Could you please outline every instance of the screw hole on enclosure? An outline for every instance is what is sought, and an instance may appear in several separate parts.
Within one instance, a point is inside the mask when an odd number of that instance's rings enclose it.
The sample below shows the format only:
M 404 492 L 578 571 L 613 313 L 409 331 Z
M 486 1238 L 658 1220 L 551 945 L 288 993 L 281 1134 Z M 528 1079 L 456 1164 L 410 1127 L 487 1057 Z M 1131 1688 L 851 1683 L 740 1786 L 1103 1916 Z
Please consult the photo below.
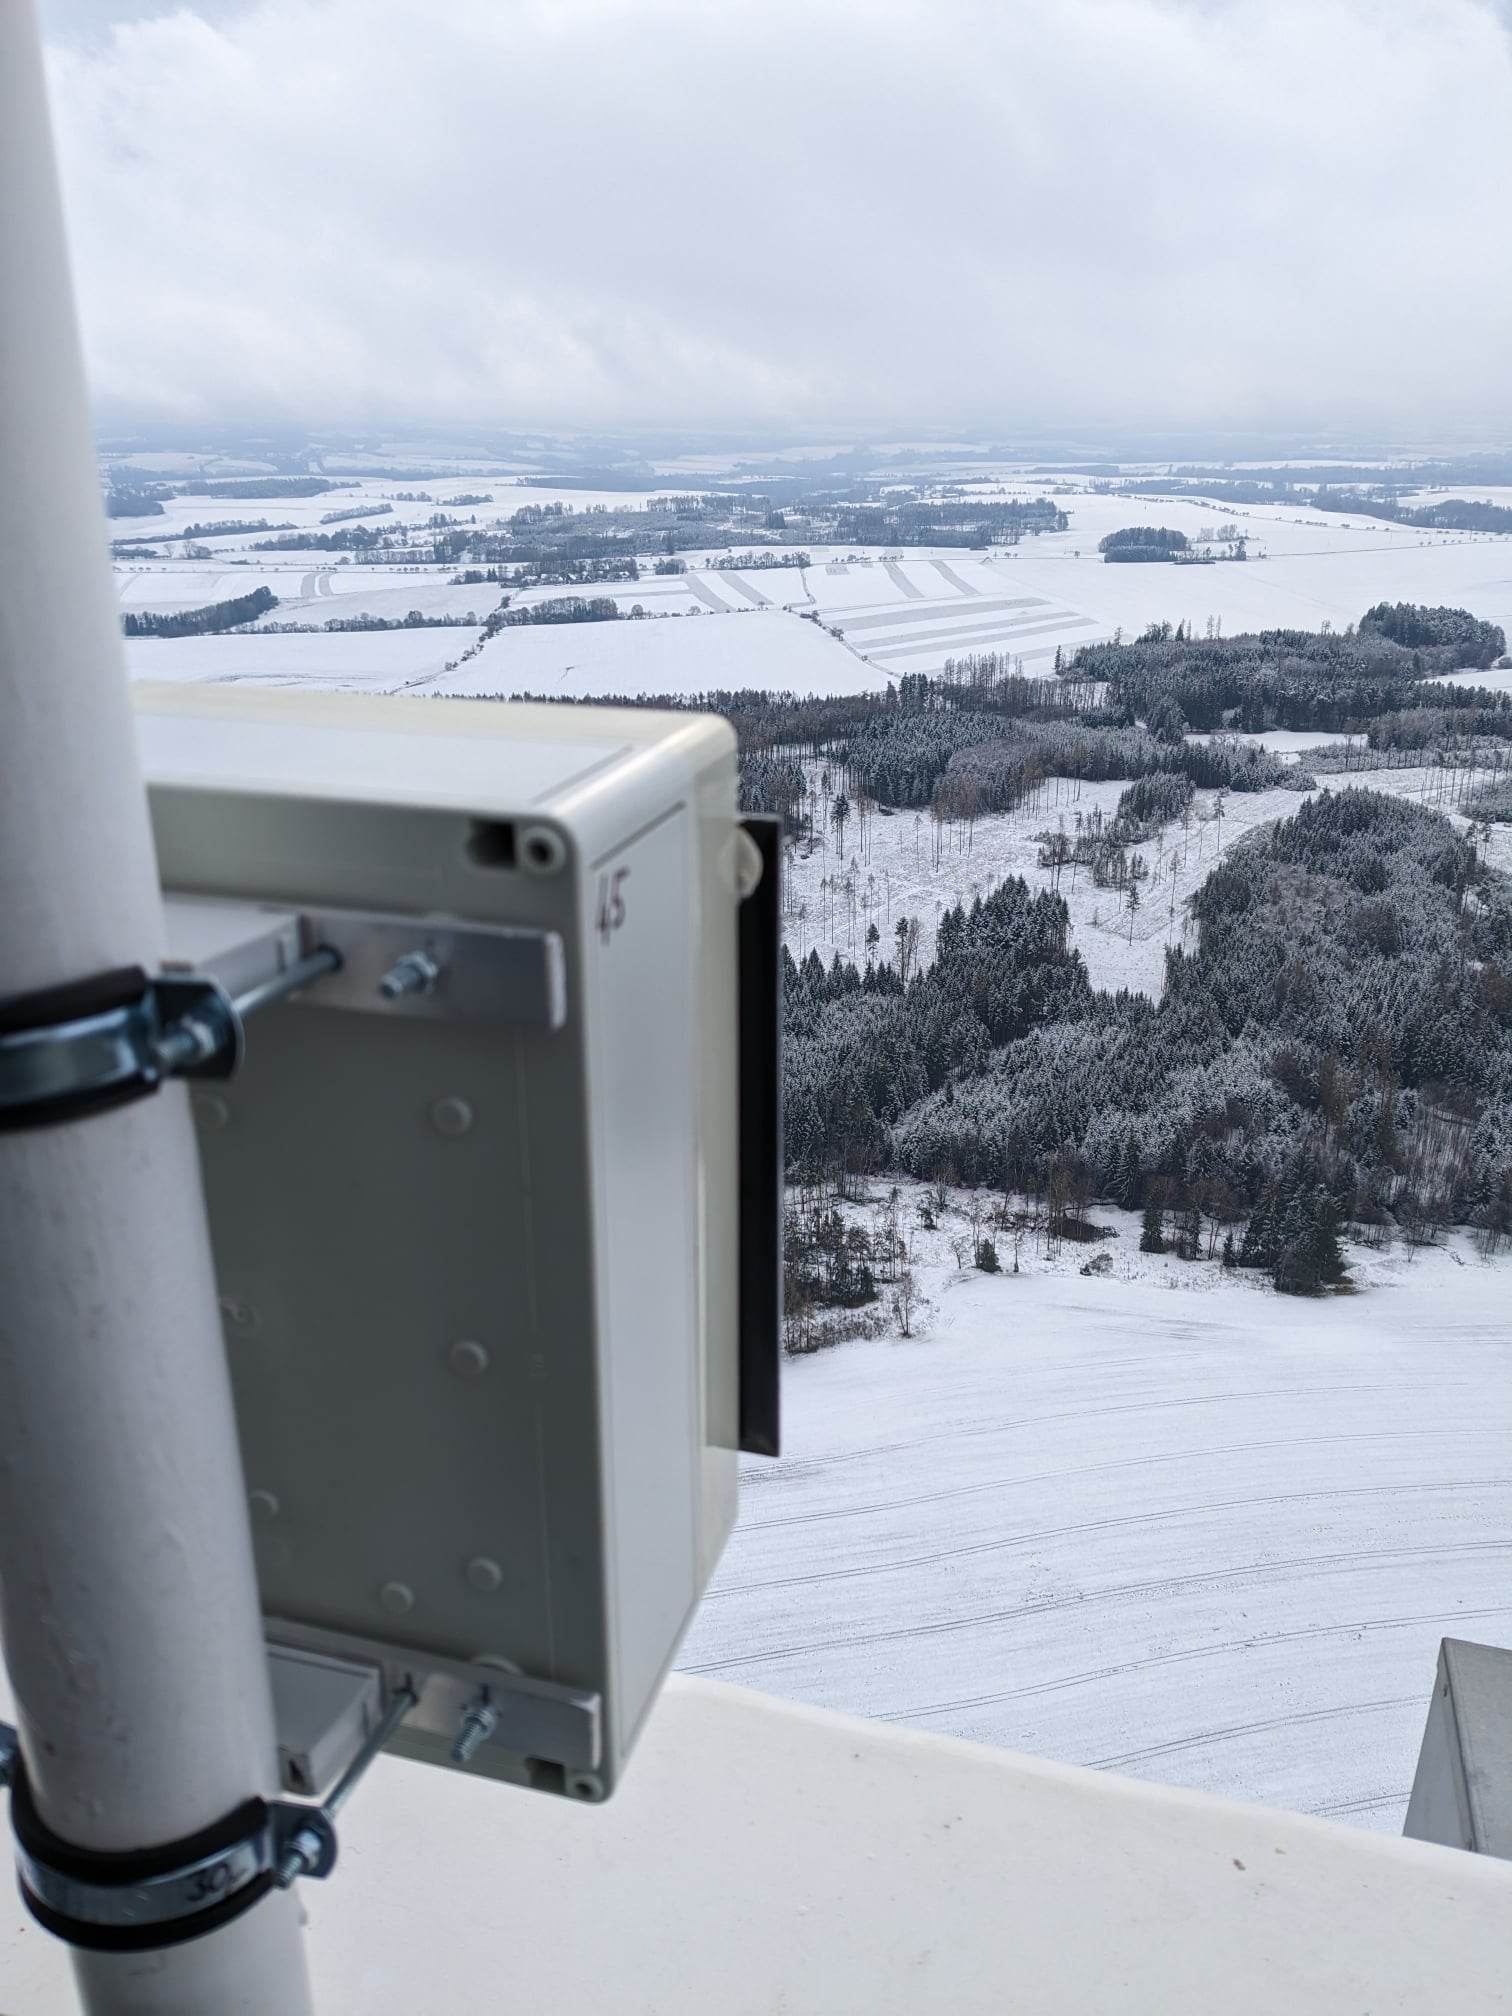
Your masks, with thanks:
M 516 837 L 514 825 L 507 821 L 474 820 L 471 824 L 465 844 L 466 857 L 476 866 L 487 869 L 512 869 L 516 863 Z
M 599 1780 L 591 1776 L 581 1775 L 572 1777 L 569 1781 L 570 1789 L 575 1796 L 591 1800 L 598 1799 L 603 1791 Z
M 521 852 L 524 865 L 529 871 L 543 875 L 555 874 L 565 865 L 567 854 L 565 843 L 554 830 L 544 827 L 531 827 L 523 835 Z

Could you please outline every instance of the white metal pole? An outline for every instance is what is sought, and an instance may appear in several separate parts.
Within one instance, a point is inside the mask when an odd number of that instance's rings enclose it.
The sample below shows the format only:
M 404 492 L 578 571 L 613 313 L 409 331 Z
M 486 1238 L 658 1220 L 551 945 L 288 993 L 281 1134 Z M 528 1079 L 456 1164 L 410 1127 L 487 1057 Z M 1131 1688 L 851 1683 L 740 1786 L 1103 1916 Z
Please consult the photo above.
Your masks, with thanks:
M 0 1139 L 0 1617 L 29 1781 L 42 1822 L 80 1849 L 121 1850 L 163 1845 L 213 1824 L 250 1797 L 276 1791 L 275 1744 L 244 1493 L 187 1096 L 178 1085 L 112 1112 Z M 0 3 L 0 975 L 5 998 L 126 965 L 157 966 L 164 928 L 109 571 L 33 11 L 28 0 Z M 77 1980 L 91 2016 L 306 2016 L 310 2007 L 296 1895 L 278 1891 L 224 1931 L 140 1957 L 76 1953 Z

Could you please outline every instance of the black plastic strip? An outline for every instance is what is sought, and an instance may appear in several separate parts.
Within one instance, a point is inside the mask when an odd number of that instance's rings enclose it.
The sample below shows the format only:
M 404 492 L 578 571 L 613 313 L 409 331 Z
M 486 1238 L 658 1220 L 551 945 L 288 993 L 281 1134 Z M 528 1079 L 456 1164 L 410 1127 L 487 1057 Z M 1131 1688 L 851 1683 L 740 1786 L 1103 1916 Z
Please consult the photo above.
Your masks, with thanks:
M 32 1894 L 23 1880 L 17 1879 L 21 1898 L 33 1918 L 45 1929 L 72 1946 L 89 1950 L 132 1953 L 163 1950 L 194 1940 L 233 1922 L 263 1900 L 274 1886 L 274 1872 L 266 1871 L 223 1900 L 183 1919 L 133 1927 L 109 1927 L 71 1918 L 53 1910 Z
M 35 1863 L 81 1883 L 102 1888 L 129 1888 L 205 1861 L 263 1833 L 269 1824 L 269 1807 L 261 1798 L 250 1799 L 214 1824 L 178 1841 L 133 1851 L 98 1851 L 79 1848 L 53 1833 L 39 1816 L 24 1771 L 18 1771 L 11 1789 L 11 1822 L 19 1848 Z M 139 1925 L 105 1925 L 60 1913 L 35 1895 L 21 1875 L 17 1882 L 23 1902 L 37 1922 L 70 1945 L 98 1951 L 140 1952 L 165 1949 L 198 1938 L 235 1920 L 262 1900 L 274 1885 L 275 1873 L 267 1869 L 226 1897 L 180 1918 Z
M 269 1810 L 264 1800 L 252 1797 L 220 1820 L 180 1840 L 139 1850 L 109 1851 L 82 1849 L 54 1834 L 38 1814 L 26 1774 L 18 1770 L 11 1794 L 12 1827 L 19 1845 L 36 1861 L 78 1881 L 101 1886 L 130 1886 L 157 1878 L 212 1857 L 262 1833 L 268 1824 Z
M 777 817 L 751 816 L 740 822 L 761 853 L 763 873 L 759 885 L 739 906 L 739 1444 L 744 1453 L 776 1457 L 780 1447 L 781 1284 L 782 1181 L 781 822 Z
M 211 1078 L 232 1076 L 242 1057 L 242 1029 L 235 1008 L 217 982 L 199 975 L 164 975 L 153 981 L 139 967 L 116 970 L 0 1002 L 0 1134 L 72 1122 L 154 1094 L 168 1075 Z M 165 1061 L 158 1045 L 173 1038 L 180 1023 L 202 1023 L 215 1040 L 212 1050 L 183 1062 Z
M 69 1023 L 139 1003 L 147 993 L 150 978 L 140 966 L 111 970 L 71 982 L 0 1001 L 0 1035 Z

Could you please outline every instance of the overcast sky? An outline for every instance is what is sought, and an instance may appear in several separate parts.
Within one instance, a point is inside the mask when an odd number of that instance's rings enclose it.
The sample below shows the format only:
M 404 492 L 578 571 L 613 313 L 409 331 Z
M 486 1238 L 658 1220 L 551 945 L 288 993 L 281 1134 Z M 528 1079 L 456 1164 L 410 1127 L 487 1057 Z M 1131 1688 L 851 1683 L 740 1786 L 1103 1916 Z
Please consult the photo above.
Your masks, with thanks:
M 103 406 L 144 417 L 471 420 L 510 425 L 1036 426 L 1165 423 L 1512 433 L 1512 16 L 1503 0 L 658 0 L 223 0 L 167 10 L 149 0 L 48 0 L 54 104 L 95 391 Z

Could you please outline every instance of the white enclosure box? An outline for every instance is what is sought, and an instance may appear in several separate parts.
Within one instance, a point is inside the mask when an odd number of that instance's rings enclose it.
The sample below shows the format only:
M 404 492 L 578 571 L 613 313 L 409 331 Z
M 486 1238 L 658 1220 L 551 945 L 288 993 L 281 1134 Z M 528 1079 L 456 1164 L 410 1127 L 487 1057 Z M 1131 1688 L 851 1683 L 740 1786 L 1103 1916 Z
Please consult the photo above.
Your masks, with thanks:
M 610 1790 L 734 1519 L 741 1418 L 740 886 L 749 847 L 736 821 L 735 737 L 722 721 L 693 714 L 175 687 L 135 693 L 175 963 L 218 975 L 234 993 L 323 943 L 342 952 L 341 971 L 251 1019 L 240 1073 L 193 1094 L 269 1640 L 339 1659 L 368 1658 L 421 1686 L 421 1703 L 392 1747 L 448 1762 L 460 1714 L 481 1684 L 498 1725 L 469 1767 L 594 1799 Z M 382 976 L 415 951 L 430 985 L 384 994 Z

